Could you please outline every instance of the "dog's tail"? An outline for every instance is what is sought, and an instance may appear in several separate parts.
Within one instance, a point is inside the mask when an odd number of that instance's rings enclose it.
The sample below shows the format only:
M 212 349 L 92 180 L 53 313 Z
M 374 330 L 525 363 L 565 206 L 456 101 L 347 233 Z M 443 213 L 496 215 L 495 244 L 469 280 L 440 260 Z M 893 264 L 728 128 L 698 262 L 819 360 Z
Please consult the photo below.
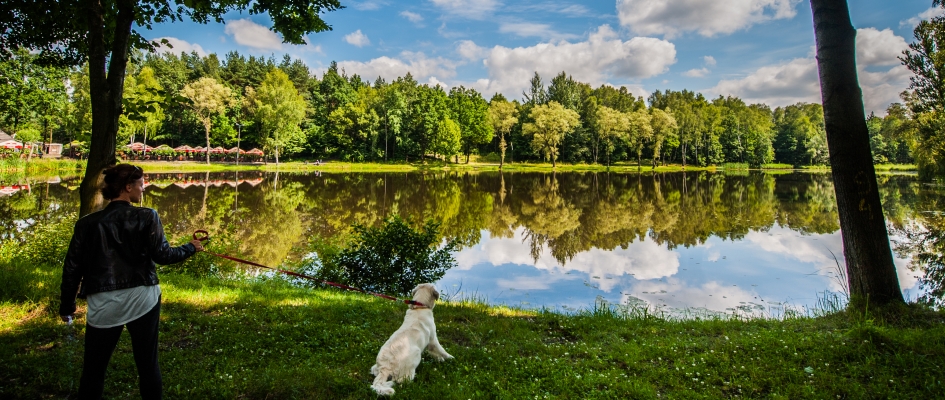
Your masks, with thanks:
M 390 396 L 394 394 L 395 390 L 393 389 L 394 381 L 388 379 L 391 377 L 391 373 L 388 368 L 380 368 L 376 371 L 377 373 L 372 385 L 372 389 L 379 395 Z

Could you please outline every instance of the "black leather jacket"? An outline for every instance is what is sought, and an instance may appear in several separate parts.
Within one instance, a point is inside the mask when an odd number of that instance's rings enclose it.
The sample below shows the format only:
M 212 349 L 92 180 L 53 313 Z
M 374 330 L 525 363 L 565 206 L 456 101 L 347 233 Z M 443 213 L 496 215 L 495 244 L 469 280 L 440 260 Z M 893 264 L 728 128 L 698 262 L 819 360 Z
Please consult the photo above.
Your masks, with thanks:
M 64 263 L 61 287 L 60 315 L 70 315 L 76 311 L 75 299 L 81 282 L 83 295 L 141 286 L 158 285 L 155 263 L 171 264 L 183 261 L 196 253 L 195 247 L 190 243 L 177 247 L 171 247 L 166 239 L 160 219 L 156 211 L 150 208 L 136 207 L 125 201 L 112 201 L 103 210 L 84 216 L 76 224 Z

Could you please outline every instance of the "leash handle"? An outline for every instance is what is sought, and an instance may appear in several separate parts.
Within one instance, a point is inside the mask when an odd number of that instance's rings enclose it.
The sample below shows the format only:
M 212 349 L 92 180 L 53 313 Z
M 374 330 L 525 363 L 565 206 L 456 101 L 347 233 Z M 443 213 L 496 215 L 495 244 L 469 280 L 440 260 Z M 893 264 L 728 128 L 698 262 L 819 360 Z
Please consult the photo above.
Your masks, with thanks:
M 193 234 L 193 239 L 196 240 L 203 242 L 209 240 L 209 233 L 205 230 L 196 230 Z

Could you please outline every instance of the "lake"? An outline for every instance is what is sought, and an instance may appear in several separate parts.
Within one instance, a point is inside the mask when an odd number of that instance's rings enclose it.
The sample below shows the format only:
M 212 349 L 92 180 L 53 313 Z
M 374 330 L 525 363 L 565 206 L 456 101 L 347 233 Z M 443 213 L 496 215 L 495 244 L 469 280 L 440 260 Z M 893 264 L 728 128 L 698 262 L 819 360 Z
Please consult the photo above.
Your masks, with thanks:
M 178 244 L 199 228 L 230 239 L 220 245 L 230 253 L 271 266 L 307 257 L 313 240 L 338 240 L 352 234 L 352 224 L 373 225 L 394 214 L 416 221 L 431 218 L 441 222 L 441 234 L 458 242 L 457 264 L 436 283 L 449 298 L 473 298 L 496 304 L 569 312 L 590 309 L 599 303 L 650 307 L 651 311 L 679 315 L 722 313 L 780 317 L 788 310 L 807 313 L 821 300 L 844 291 L 842 247 L 833 189 L 828 173 L 778 173 L 746 172 L 731 174 L 703 172 L 653 173 L 461 173 L 440 171 L 399 173 L 148 173 L 143 205 L 158 209 L 169 239 Z M 893 246 L 898 249 L 895 260 L 902 290 L 908 300 L 927 294 L 923 271 L 910 269 L 911 260 L 932 226 L 945 193 L 941 188 L 919 183 L 914 175 L 880 175 L 879 182 Z M 77 211 L 79 177 L 6 178 L 0 189 L 0 237 L 20 238 L 39 223 L 63 219 Z

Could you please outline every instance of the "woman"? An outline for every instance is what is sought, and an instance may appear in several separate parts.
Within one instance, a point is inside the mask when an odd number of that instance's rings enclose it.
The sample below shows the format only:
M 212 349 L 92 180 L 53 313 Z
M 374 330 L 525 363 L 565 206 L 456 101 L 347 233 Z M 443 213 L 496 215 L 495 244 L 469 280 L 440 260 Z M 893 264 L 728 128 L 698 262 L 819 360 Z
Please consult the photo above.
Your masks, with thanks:
M 79 399 L 97 399 L 102 397 L 106 368 L 123 329 L 126 325 L 131 336 L 134 358 L 140 379 L 139 390 L 143 399 L 160 399 L 162 395 L 162 383 L 158 360 L 158 329 L 161 293 L 154 263 L 167 264 L 181 262 L 203 249 L 199 241 L 195 240 L 180 247 L 171 247 L 167 242 L 159 216 L 155 210 L 131 205 L 141 201 L 144 184 L 142 168 L 128 164 L 120 164 L 104 170 L 104 184 L 100 193 L 111 202 L 102 210 L 82 217 L 76 224 L 64 264 L 61 288 L 61 303 L 59 313 L 63 321 L 70 322 L 76 309 L 75 296 L 87 297 L 87 323 L 83 369 L 79 389 Z

